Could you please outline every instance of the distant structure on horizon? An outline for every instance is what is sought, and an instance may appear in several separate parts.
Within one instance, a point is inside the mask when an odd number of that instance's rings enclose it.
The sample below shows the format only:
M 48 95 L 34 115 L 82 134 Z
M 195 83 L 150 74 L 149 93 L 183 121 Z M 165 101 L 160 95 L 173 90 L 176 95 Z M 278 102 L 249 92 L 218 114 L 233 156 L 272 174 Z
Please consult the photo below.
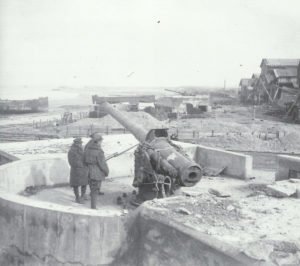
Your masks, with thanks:
M 20 100 L 16 100 L 0 99 L 0 114 L 20 114 L 31 113 L 44 112 L 48 111 L 48 105 L 49 107 L 48 101 L 48 97 L 41 97 L 37 99 Z

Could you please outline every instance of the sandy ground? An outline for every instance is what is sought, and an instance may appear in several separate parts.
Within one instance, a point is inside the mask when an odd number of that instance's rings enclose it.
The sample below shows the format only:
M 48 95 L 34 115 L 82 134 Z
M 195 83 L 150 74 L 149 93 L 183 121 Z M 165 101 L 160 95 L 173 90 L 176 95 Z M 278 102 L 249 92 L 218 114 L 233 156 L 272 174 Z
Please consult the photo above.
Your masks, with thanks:
M 4 143 L 0 143 L 0 150 L 3 150 L 20 158 L 29 158 L 33 156 L 39 155 L 60 154 L 65 154 L 65 156 L 73 142 L 73 138 L 67 138 L 65 139 L 57 139 L 34 141 L 20 142 Z M 136 139 L 131 135 L 126 134 L 122 135 L 112 135 L 107 138 L 103 135 L 103 140 L 102 147 L 104 151 L 106 156 L 122 151 L 138 143 Z M 89 138 L 82 138 L 84 146 L 89 140 Z
M 232 150 L 259 151 L 286 152 L 300 152 L 300 124 L 286 123 L 277 121 L 276 117 L 272 117 L 264 114 L 265 111 L 261 110 L 261 108 L 256 111 L 255 119 L 253 119 L 253 107 L 237 106 L 223 106 L 222 108 L 214 110 L 207 118 L 199 119 L 188 119 L 172 121 L 169 126 L 172 127 L 178 127 L 184 129 L 191 129 L 199 131 L 199 139 L 195 139 L 194 142 L 210 146 Z M 212 131 L 214 132 L 212 137 Z
M 299 205 L 299 199 L 293 198 L 288 198 L 280 199 L 264 195 L 255 189 L 261 183 L 256 181 L 251 181 L 247 182 L 228 178 L 213 177 L 207 177 L 192 188 L 186 188 L 182 189 L 189 196 L 184 196 L 151 202 L 153 206 L 158 207 L 162 210 L 165 216 L 169 218 L 203 233 L 209 235 L 237 248 L 251 257 L 264 261 L 271 259 L 277 265 L 300 265 L 300 213 L 296 211 Z M 212 188 L 230 196 L 225 198 L 218 197 L 208 192 Z
M 175 128 L 179 128 L 181 131 L 188 130 L 191 138 L 191 131 L 197 131 L 199 137 L 189 141 L 196 143 L 203 144 L 208 146 L 222 148 L 230 150 L 236 150 L 264 152 L 300 153 L 300 124 L 284 123 L 275 118 L 265 114 L 261 108 L 257 108 L 255 119 L 253 119 L 253 107 L 236 106 L 224 106 L 207 114 L 207 118 L 197 119 L 181 119 L 173 121 L 160 121 L 145 112 L 136 112 L 124 113 L 128 118 L 146 129 L 169 127 L 171 134 Z M 82 119 L 67 126 L 54 127 L 49 127 L 37 130 L 32 128 L 31 124 L 33 120 L 39 121 L 40 120 L 45 121 L 61 117 L 62 113 L 57 111 L 39 114 L 0 118 L 0 129 L 4 129 L 9 126 L 14 126 L 14 132 L 40 132 L 65 136 L 68 126 L 69 136 L 73 132 L 87 136 L 90 128 L 124 128 L 114 119 L 108 115 L 102 118 L 95 119 L 91 118 Z M 29 127 L 25 125 L 23 123 L 29 123 Z M 184 135 L 180 134 L 183 139 Z

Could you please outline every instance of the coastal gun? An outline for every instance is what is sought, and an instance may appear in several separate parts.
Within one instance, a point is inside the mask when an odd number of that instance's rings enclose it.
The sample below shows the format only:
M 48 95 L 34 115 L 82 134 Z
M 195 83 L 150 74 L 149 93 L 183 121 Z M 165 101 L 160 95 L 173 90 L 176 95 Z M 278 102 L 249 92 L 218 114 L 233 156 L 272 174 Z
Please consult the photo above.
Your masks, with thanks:
M 136 205 L 146 200 L 165 197 L 173 194 L 175 190 L 183 186 L 188 187 L 193 186 L 202 179 L 202 171 L 201 167 L 186 155 L 182 149 L 171 141 L 168 136 L 168 131 L 166 128 L 152 129 L 149 132 L 132 121 L 119 111 L 106 102 L 99 103 L 102 109 L 113 117 L 129 131 L 132 133 L 139 142 L 139 144 L 135 152 L 135 165 L 133 186 L 139 189 L 136 199 Z

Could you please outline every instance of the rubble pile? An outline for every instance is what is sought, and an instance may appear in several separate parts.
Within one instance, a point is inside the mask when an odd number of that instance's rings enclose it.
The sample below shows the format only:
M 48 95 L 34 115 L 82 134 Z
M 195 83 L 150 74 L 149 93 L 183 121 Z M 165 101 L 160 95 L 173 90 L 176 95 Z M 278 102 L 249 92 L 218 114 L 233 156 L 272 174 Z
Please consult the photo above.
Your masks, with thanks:
M 295 215 L 294 209 L 298 207 L 299 199 L 283 198 L 279 198 L 267 195 L 268 185 L 257 185 L 255 186 L 250 186 L 253 192 L 241 198 L 237 198 L 233 195 L 226 195 L 226 197 L 213 191 L 196 196 L 179 197 L 171 199 L 151 201 L 151 206 L 161 209 L 164 216 L 173 221 L 177 222 L 228 244 L 234 246 L 242 253 L 259 260 L 267 262 L 273 262 L 269 265 L 300 265 L 300 224 L 297 223 L 300 215 Z M 291 184 L 296 184 L 289 181 L 285 181 Z

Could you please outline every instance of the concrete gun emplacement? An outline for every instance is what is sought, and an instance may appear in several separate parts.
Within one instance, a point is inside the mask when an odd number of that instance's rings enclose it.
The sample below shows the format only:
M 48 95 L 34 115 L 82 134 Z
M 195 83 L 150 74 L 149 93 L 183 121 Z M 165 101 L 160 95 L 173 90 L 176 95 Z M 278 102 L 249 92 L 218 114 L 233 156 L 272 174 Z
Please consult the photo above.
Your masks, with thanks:
M 135 151 L 135 174 L 133 184 L 133 186 L 138 188 L 138 193 L 136 199 L 136 203 L 138 204 L 146 200 L 165 197 L 173 194 L 175 190 L 183 186 L 189 187 L 194 185 L 199 182 L 202 176 L 202 171 L 201 167 L 186 155 L 181 148 L 173 143 L 168 136 L 168 129 L 164 128 L 156 129 L 152 129 L 148 132 L 143 128 L 131 121 L 119 111 L 106 102 L 102 102 L 100 105 L 102 109 L 113 117 L 129 131 L 131 132 L 140 143 L 138 147 Z

